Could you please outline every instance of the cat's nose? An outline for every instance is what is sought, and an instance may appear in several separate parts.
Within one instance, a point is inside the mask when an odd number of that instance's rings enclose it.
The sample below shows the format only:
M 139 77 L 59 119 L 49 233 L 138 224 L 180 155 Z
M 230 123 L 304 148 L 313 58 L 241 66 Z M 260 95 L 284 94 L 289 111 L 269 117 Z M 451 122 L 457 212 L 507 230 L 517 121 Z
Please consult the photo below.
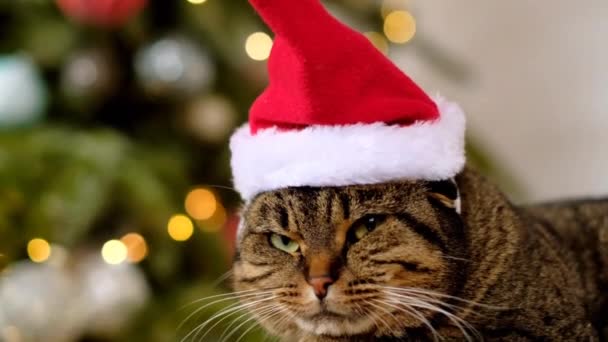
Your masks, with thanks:
M 333 284 L 334 280 L 329 276 L 319 276 L 317 277 L 313 277 L 308 280 L 308 282 L 312 287 L 316 296 L 321 300 L 327 295 L 327 291 L 330 285 Z

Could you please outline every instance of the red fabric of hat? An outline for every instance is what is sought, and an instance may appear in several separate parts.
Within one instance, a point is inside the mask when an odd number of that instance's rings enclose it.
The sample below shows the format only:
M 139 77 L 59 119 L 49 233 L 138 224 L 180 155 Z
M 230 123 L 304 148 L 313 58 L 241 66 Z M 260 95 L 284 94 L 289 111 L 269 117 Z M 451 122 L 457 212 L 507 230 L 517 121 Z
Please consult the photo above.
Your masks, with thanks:
M 231 137 L 231 165 L 235 187 L 247 202 L 262 192 L 289 187 L 308 186 L 343 186 L 357 184 L 372 184 L 405 179 L 414 180 L 441 180 L 451 178 L 463 169 L 465 162 L 464 144 L 465 118 L 460 107 L 439 97 L 432 99 L 364 37 L 333 18 L 317 0 L 249 0 L 276 35 L 268 64 L 270 80 L 268 87 L 251 106 L 249 122 L 237 130 Z
M 418 86 L 370 43 L 366 37 L 342 24 L 330 15 L 318 0 L 249 0 L 276 35 L 268 64 L 270 84 L 251 107 L 249 120 L 252 133 L 275 126 L 284 129 L 301 128 L 313 125 L 343 125 L 380 122 L 391 124 L 410 124 L 417 121 L 435 120 L 440 115 L 436 105 Z

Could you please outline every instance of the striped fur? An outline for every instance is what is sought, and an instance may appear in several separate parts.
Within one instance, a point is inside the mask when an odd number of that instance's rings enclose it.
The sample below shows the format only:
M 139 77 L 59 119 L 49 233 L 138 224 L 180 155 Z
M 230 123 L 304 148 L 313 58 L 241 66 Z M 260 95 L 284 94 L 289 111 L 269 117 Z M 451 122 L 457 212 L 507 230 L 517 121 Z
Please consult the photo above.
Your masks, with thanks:
M 399 182 L 370 185 L 314 188 L 304 187 L 283 189 L 258 195 L 244 211 L 244 230 L 240 237 L 234 268 L 234 286 L 236 291 L 269 290 L 273 294 L 270 309 L 281 310 L 279 315 L 258 315 L 258 321 L 272 334 L 289 341 L 387 341 L 432 340 L 440 337 L 445 340 L 548 341 L 599 340 L 608 318 L 608 201 L 573 202 L 521 208 L 513 206 L 495 187 L 469 168 L 456 177 L 458 192 L 443 184 L 424 182 Z M 323 271 L 335 281 L 322 301 L 315 296 L 306 280 Z M 301 249 L 295 253 L 287 253 L 271 246 L 268 235 L 273 233 L 284 235 L 299 243 Z M 353 228 L 371 215 L 380 223 L 359 241 L 352 237 Z M 254 316 L 262 311 L 253 304 L 250 308 Z

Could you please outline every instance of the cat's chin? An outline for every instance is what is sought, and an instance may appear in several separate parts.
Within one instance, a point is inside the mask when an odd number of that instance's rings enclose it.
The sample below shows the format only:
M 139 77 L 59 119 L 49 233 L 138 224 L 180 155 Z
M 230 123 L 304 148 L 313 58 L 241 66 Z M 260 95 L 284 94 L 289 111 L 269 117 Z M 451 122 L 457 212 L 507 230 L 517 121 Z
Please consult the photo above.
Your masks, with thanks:
M 295 321 L 300 329 L 314 335 L 345 336 L 350 336 L 364 334 L 371 332 L 375 326 L 373 321 L 366 317 L 349 317 L 326 312 L 309 318 L 297 318 Z

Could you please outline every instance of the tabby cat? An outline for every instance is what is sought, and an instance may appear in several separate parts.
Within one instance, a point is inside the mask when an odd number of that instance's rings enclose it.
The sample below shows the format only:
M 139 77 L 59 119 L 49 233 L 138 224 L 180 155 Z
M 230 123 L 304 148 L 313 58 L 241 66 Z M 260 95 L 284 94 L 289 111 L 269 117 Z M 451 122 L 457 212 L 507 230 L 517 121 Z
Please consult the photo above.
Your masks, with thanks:
M 440 182 L 410 181 L 339 187 L 295 187 L 260 194 L 245 207 L 234 267 L 234 287 L 244 305 L 267 331 L 285 341 L 462 341 L 467 340 L 510 341 L 600 341 L 607 338 L 608 312 L 608 200 L 569 202 L 526 207 L 515 207 L 489 182 L 468 167 L 453 180 Z

